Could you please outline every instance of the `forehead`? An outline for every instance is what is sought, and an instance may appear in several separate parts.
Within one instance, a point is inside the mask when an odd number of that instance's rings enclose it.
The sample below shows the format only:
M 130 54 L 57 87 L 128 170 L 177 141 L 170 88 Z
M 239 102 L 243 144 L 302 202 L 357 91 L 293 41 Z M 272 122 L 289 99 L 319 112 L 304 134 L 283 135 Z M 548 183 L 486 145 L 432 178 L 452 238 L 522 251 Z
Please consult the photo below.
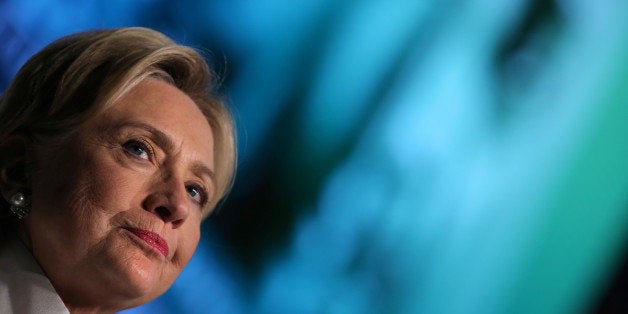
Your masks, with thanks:
M 140 123 L 149 125 L 165 134 L 171 140 L 175 147 L 202 160 L 210 162 L 213 169 L 213 136 L 211 128 L 206 118 L 198 107 L 190 97 L 171 84 L 155 79 L 145 79 L 130 90 L 114 103 L 99 119 L 101 124 L 111 124 L 122 125 L 126 123 L 135 124 Z

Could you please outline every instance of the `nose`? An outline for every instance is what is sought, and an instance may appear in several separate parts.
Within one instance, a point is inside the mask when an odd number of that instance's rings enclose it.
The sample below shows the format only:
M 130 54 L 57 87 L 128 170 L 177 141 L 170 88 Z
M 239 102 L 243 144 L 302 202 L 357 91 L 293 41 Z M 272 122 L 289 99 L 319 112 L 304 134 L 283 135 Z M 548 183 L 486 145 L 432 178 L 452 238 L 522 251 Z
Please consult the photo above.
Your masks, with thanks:
M 190 202 L 184 183 L 180 180 L 170 177 L 155 185 L 152 192 L 146 197 L 142 205 L 144 209 L 155 214 L 166 223 L 171 223 L 176 227 L 184 223 L 190 212 Z

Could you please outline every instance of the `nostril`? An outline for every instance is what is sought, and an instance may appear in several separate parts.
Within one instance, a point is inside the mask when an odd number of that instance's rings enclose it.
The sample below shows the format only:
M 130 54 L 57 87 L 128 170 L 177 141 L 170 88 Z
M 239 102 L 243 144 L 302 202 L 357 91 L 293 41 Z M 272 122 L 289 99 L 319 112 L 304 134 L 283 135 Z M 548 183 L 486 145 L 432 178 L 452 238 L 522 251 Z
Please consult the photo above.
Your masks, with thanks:
M 155 209 L 156 214 L 162 219 L 167 219 L 171 214 L 170 210 L 169 209 L 163 206 L 160 206 Z

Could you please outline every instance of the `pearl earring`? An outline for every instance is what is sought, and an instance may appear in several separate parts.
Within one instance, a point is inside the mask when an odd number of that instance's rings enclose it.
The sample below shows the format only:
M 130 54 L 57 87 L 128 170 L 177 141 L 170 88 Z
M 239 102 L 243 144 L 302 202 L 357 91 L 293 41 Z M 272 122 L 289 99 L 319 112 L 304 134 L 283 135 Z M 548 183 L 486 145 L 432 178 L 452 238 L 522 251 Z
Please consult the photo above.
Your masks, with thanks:
M 20 220 L 24 218 L 29 214 L 30 210 L 30 204 L 27 198 L 23 193 L 17 192 L 10 197 L 9 203 L 11 204 L 10 209 L 13 214 Z

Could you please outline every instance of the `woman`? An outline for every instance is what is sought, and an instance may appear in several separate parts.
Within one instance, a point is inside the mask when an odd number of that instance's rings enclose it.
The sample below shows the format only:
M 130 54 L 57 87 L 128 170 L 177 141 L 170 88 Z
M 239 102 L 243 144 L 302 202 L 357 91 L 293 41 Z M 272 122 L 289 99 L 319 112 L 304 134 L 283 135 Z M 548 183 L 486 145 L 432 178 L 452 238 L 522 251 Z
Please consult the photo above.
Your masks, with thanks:
M 230 114 L 211 88 L 212 76 L 203 58 L 191 48 L 176 45 L 162 34 L 145 28 L 126 28 L 81 33 L 62 38 L 46 47 L 23 66 L 0 100 L 0 180 L 3 239 L 0 243 L 0 312 L 38 313 L 63 312 L 113 312 L 143 304 L 165 292 L 192 256 L 200 237 L 200 224 L 229 190 L 234 174 L 235 156 L 233 127 Z

